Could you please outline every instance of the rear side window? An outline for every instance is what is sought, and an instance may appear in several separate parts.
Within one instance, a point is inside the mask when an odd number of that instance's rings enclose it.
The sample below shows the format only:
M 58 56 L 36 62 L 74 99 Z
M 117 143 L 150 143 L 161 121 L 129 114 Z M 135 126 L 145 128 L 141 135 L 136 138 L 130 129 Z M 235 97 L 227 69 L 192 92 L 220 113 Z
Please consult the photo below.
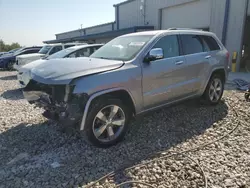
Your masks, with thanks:
M 90 50 L 90 48 L 85 48 L 78 50 L 74 52 L 67 56 L 70 58 L 85 57 L 89 57 L 91 55 Z
M 209 36 L 201 36 L 204 42 L 204 45 L 205 51 L 211 51 L 220 50 L 220 47 L 217 42 L 213 37 Z
M 202 39 L 201 40 L 200 36 L 196 35 L 180 35 L 181 37 L 182 42 L 183 50 L 184 55 L 195 54 L 195 53 L 199 53 L 203 52 L 203 48 Z
M 51 50 L 49 54 L 50 54 L 50 55 L 62 50 L 62 46 L 54 46 L 52 50 Z
M 90 52 L 91 54 L 98 50 L 101 46 L 94 46 L 96 47 L 92 47 Z
M 163 49 L 164 57 L 165 58 L 169 58 L 179 56 L 179 47 L 177 35 L 167 35 L 169 36 L 165 36 L 158 41 L 153 48 L 161 48 Z
M 39 49 L 29 49 L 31 50 L 27 50 L 21 53 L 21 54 L 25 54 L 38 53 Z

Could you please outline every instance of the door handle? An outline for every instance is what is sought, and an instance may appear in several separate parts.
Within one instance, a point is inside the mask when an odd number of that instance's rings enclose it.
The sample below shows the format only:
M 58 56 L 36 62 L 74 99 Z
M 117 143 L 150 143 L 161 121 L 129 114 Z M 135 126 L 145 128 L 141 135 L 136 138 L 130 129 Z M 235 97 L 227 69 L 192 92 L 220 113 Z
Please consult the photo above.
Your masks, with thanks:
M 206 59 L 210 59 L 211 57 L 211 55 L 209 55 L 204 58 Z
M 177 61 L 176 60 L 175 65 L 180 65 L 184 63 L 184 61 Z

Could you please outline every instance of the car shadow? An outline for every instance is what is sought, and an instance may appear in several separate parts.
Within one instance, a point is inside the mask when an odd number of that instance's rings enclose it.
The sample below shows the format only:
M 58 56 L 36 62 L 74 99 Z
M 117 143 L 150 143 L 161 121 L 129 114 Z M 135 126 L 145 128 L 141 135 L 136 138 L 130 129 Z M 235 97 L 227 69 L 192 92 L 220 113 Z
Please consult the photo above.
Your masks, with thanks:
M 98 148 L 86 143 L 84 138 L 75 131 L 62 131 L 59 125 L 55 125 L 54 123 L 49 121 L 39 124 L 34 124 L 22 123 L 1 133 L 0 134 L 0 175 L 3 185 L 7 186 L 10 180 L 9 176 L 13 176 L 17 177 L 16 181 L 19 177 L 21 184 L 23 181 L 32 182 L 39 187 L 49 187 L 59 185 L 66 187 L 81 186 L 98 179 L 109 172 L 118 169 L 126 164 L 128 166 L 139 163 L 150 154 L 167 150 L 184 142 L 202 134 L 215 123 L 226 117 L 228 113 L 228 106 L 223 102 L 216 106 L 205 106 L 193 101 L 187 101 L 186 103 L 158 110 L 150 113 L 131 122 L 130 128 L 124 140 L 120 143 L 107 149 Z M 119 174 L 114 177 L 114 180 L 117 184 L 130 178 L 123 174 Z M 13 181 L 13 186 L 17 182 Z M 3 173 L 1 178 L 1 169 Z
M 0 77 L 0 80 L 17 80 L 17 75 L 12 75 L 10 76 Z
M 12 100 L 17 100 L 24 99 L 23 92 L 22 94 L 22 89 L 18 88 L 19 89 L 8 90 L 3 92 L 0 96 L 1 97 L 5 99 Z

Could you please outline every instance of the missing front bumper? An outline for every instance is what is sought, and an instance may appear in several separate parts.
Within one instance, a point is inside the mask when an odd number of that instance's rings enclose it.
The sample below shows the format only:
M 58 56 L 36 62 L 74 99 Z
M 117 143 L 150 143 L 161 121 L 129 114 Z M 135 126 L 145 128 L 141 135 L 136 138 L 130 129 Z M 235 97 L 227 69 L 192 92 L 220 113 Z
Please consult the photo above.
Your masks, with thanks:
M 58 95 L 53 96 L 45 92 L 41 91 L 30 91 L 24 90 L 23 92 L 24 96 L 28 101 L 29 103 L 33 104 L 37 107 L 43 108 L 45 110 L 43 114 L 42 114 L 45 118 L 56 121 L 60 124 L 64 126 L 69 126 L 75 128 L 80 128 L 80 124 L 85 106 L 86 103 L 88 99 L 88 95 L 84 94 L 79 95 L 75 95 L 71 94 L 70 97 L 64 97 L 68 95 L 60 96 L 60 98 L 64 98 L 64 99 L 68 98 L 66 102 L 63 100 L 56 100 L 52 99 Z

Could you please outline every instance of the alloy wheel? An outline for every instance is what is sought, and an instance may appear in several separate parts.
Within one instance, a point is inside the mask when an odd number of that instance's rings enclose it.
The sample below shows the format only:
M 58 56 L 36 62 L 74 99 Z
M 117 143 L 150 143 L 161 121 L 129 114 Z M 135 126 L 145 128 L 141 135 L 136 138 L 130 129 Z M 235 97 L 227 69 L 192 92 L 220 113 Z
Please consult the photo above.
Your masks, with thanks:
M 212 102 L 216 102 L 220 99 L 222 92 L 223 89 L 222 82 L 220 79 L 216 78 L 212 81 L 212 82 L 209 89 L 209 97 Z
M 109 142 L 115 140 L 121 133 L 124 127 L 125 123 L 125 114 L 123 110 L 119 106 L 115 105 L 110 105 L 101 109 L 96 115 L 93 122 L 92 128 L 94 135 L 99 141 L 104 142 Z

